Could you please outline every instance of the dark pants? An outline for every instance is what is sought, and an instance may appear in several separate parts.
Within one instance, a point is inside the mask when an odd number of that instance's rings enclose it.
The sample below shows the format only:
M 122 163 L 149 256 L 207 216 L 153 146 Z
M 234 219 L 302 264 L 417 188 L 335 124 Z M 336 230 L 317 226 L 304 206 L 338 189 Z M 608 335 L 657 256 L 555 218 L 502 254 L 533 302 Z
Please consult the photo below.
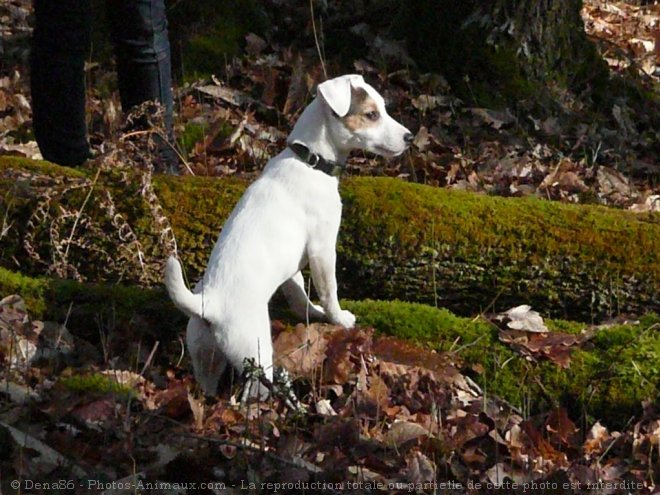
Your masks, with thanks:
M 90 52 L 92 15 L 91 0 L 34 0 L 35 24 L 31 63 L 33 118 L 35 136 L 44 159 L 64 165 L 79 165 L 90 156 L 85 117 L 85 85 L 84 64 Z M 158 100 L 166 109 L 165 123 L 169 137 L 172 129 L 172 116 L 171 63 L 164 0 L 107 0 L 107 7 L 117 62 L 119 88 L 122 106 L 125 111 L 147 100 Z

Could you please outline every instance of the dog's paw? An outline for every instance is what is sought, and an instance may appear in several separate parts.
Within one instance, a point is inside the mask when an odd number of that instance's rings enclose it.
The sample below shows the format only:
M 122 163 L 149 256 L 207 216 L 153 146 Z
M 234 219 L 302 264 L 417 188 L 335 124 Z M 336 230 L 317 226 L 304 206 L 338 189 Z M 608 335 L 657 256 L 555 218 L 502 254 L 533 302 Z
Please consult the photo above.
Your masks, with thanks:
M 341 325 L 347 329 L 351 329 L 355 326 L 356 318 L 354 314 L 347 310 L 342 310 L 339 314 L 335 321 L 331 322 L 337 325 Z
M 310 303 L 302 306 L 292 306 L 291 309 L 296 316 L 298 318 L 302 320 L 324 321 L 328 320 L 324 308 L 318 305 Z
M 326 314 L 324 309 L 322 306 L 315 304 L 311 304 L 309 310 L 309 316 L 310 318 L 318 320 L 322 320 L 326 318 Z

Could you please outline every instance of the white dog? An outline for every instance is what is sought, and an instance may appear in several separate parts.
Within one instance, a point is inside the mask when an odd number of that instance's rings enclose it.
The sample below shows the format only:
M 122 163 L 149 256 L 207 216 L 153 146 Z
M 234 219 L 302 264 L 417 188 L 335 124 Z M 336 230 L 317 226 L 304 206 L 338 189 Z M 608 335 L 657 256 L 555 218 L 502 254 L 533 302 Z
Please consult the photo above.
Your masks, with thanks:
M 173 257 L 169 258 L 165 273 L 165 284 L 173 303 L 190 317 L 187 329 L 187 342 L 197 380 L 207 394 L 214 394 L 220 377 L 228 362 L 242 373 L 244 358 L 250 358 L 263 368 L 267 378 L 272 380 L 273 353 L 267 304 L 274 292 L 281 286 L 293 311 L 301 318 L 323 319 L 350 329 L 355 323 L 355 316 L 339 306 L 335 270 L 336 255 L 335 248 L 342 208 L 338 187 L 338 177 L 351 150 L 360 149 L 390 157 L 402 154 L 413 140 L 412 133 L 387 114 L 383 98 L 358 75 L 344 75 L 318 85 L 317 96 L 303 112 L 288 139 L 288 148 L 269 161 L 262 174 L 246 191 L 226 222 L 213 249 L 205 274 L 192 292 L 186 287 L 179 262 Z M 311 303 L 306 293 L 301 269 L 308 264 L 321 306 Z M 252 396 L 264 394 L 265 388 L 254 381 L 249 388 Z

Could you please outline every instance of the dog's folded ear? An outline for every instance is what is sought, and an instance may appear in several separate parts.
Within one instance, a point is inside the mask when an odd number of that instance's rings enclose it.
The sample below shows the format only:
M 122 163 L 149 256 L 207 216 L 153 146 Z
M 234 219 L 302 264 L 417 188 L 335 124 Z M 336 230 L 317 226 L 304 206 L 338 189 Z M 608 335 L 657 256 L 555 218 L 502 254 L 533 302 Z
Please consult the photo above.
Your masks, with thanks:
M 332 79 L 328 80 L 320 84 L 317 89 L 318 94 L 322 97 L 332 110 L 336 114 L 340 117 L 344 117 L 348 114 L 351 104 L 351 83 L 365 83 L 361 75 L 345 75 Z

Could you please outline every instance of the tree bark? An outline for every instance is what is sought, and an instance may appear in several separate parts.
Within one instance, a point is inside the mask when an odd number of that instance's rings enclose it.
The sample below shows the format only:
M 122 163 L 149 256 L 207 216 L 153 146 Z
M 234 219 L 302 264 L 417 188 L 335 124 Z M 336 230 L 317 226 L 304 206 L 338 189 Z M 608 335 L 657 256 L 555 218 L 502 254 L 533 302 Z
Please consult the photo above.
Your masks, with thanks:
M 458 93 L 471 104 L 487 106 L 541 97 L 549 83 L 579 94 L 587 91 L 596 103 L 612 95 L 607 94 L 609 76 L 607 67 L 586 35 L 581 17 L 582 0 L 498 0 L 491 2 L 472 0 L 421 0 L 399 4 L 399 14 L 393 22 L 393 31 L 405 40 L 413 58 L 425 70 L 437 71 L 443 74 Z
M 545 315 L 587 321 L 624 313 L 660 312 L 660 215 L 640 214 L 594 206 L 560 204 L 537 199 L 507 199 L 439 189 L 385 178 L 350 178 L 341 183 L 344 211 L 337 250 L 340 298 L 399 299 L 447 307 L 462 315 L 528 303 Z M 247 184 L 239 179 L 154 177 L 121 167 L 119 160 L 96 170 L 72 170 L 29 160 L 0 158 L 0 209 L 5 225 L 0 241 L 0 262 L 3 267 L 32 276 L 44 274 L 83 281 L 121 282 L 151 286 L 161 284 L 163 263 L 177 245 L 191 283 L 201 274 L 222 225 Z

